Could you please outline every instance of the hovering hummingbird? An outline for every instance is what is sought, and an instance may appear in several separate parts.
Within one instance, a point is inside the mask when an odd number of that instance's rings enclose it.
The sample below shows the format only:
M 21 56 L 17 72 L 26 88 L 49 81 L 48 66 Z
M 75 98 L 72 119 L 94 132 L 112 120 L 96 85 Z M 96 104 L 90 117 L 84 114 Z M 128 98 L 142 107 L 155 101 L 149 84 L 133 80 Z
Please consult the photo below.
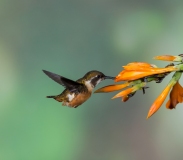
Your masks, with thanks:
M 67 106 L 71 107 L 76 108 L 83 103 L 91 96 L 92 92 L 92 91 L 96 86 L 98 84 L 103 80 L 108 79 L 114 79 L 115 77 L 106 76 L 101 72 L 95 70 L 88 72 L 81 78 L 76 81 L 71 80 L 64 77 L 48 71 L 44 70 L 43 71 L 44 73 L 53 80 L 66 88 L 61 94 L 52 96 L 47 96 L 47 98 L 53 98 L 58 101 L 61 102 L 63 106 Z

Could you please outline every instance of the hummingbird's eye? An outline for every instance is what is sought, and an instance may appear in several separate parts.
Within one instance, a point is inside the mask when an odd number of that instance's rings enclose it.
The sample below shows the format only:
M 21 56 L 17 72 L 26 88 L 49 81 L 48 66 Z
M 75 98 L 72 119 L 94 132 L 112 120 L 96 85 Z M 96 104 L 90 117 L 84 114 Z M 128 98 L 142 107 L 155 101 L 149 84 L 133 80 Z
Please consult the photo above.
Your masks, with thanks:
M 100 78 L 101 78 L 101 75 L 98 75 L 95 77 Z

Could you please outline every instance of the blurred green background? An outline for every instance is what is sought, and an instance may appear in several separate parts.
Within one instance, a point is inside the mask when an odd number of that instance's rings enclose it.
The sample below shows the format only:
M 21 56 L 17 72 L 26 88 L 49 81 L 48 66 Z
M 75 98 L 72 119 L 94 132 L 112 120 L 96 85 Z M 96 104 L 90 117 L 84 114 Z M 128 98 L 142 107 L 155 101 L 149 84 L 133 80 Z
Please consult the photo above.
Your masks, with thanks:
M 43 0 L 0 0 L 0 91 L 0 160 L 129 160 L 182 159 L 183 137 L 183 111 L 182 104 L 178 105 L 176 110 L 172 111 L 165 109 L 165 103 L 160 110 L 147 121 L 146 116 L 150 106 L 166 85 L 172 75 L 168 77 L 160 84 L 151 83 L 145 95 L 139 92 L 128 102 L 122 104 L 121 99 L 110 100 L 117 93 L 101 94 L 95 94 L 85 103 L 76 109 L 61 106 L 61 104 L 51 99 L 46 99 L 44 96 L 61 93 L 64 88 L 48 78 L 42 71 L 42 68 L 75 80 L 81 77 L 90 70 L 98 70 L 109 76 L 115 76 L 122 70 L 121 66 L 133 61 L 143 61 L 156 64 L 162 68 L 168 63 L 152 60 L 153 56 L 165 54 L 177 55 L 183 53 L 183 1 L 179 0 L 172 1 L 156 0 L 142 0 L 138 1 L 124 0 Z M 113 83 L 110 79 L 100 84 L 97 88 Z

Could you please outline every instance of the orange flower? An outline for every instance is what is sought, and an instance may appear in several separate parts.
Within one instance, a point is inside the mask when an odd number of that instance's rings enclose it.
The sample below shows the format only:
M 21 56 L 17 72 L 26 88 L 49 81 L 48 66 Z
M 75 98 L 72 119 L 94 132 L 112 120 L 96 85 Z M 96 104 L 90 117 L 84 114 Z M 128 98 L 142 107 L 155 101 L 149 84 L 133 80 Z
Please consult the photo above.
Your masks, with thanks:
M 139 69 L 137 66 L 135 71 L 134 67 L 131 71 L 129 68 L 128 70 L 124 70 L 117 75 L 119 76 L 116 76 L 115 81 L 115 82 L 122 81 L 128 81 L 135 80 L 145 77 L 152 75 L 164 73 L 170 72 L 178 70 L 177 68 L 173 66 L 170 66 L 166 68 L 146 68 L 140 67 Z M 126 66 L 123 67 L 126 68 Z
M 170 93 L 170 98 L 166 104 L 166 108 L 171 109 L 175 108 L 178 103 L 182 103 L 183 101 L 183 89 L 181 85 L 180 85 L 178 81 L 173 87 Z
M 125 66 L 123 66 L 124 70 L 119 73 L 116 77 L 114 81 L 116 82 L 121 81 L 126 81 L 125 83 L 121 84 L 117 84 L 106 86 L 95 91 L 95 93 L 106 92 L 111 92 L 129 87 L 125 90 L 122 91 L 114 96 L 112 99 L 120 97 L 122 97 L 122 101 L 125 102 L 136 93 L 137 90 L 143 90 L 143 93 L 145 93 L 145 89 L 149 87 L 145 87 L 147 82 L 156 81 L 154 82 L 159 83 L 171 72 L 176 71 L 173 76 L 171 80 L 167 86 L 160 95 L 151 106 L 147 116 L 147 118 L 151 117 L 161 106 L 163 103 L 172 87 L 174 87 L 173 88 L 170 94 L 170 100 L 167 102 L 166 107 L 170 109 L 175 108 L 176 105 L 183 102 L 183 88 L 179 85 L 181 84 L 177 83 L 181 76 L 183 71 L 183 63 L 178 63 L 180 64 L 175 65 L 172 63 L 168 65 L 164 68 L 159 68 L 155 65 L 143 62 L 131 62 L 133 63 L 129 63 Z M 177 61 L 182 62 L 182 59 L 183 55 L 175 56 L 166 55 L 164 56 L 156 56 L 155 59 Z
M 173 85 L 175 84 L 174 81 L 171 81 L 171 83 L 169 83 L 165 89 L 163 91 L 154 102 L 150 108 L 150 109 L 148 113 L 147 118 L 151 117 L 161 106 L 168 94 Z
M 136 91 L 143 88 L 146 84 L 145 82 L 140 82 L 142 83 L 137 84 L 132 87 L 125 90 L 115 95 L 112 99 L 120 97 L 123 97 L 123 99 L 121 100 L 126 101 L 127 97 L 129 98 L 128 95 L 132 94 Z
M 107 92 L 111 92 L 122 89 L 129 86 L 130 84 L 131 83 L 127 82 L 123 84 L 121 84 L 111 85 L 103 87 L 95 91 L 95 93 Z
M 180 56 L 164 55 L 160 56 L 157 56 L 153 58 L 157 60 L 170 61 L 181 62 L 182 61 L 182 57 Z
M 178 81 L 180 78 L 182 74 L 182 72 L 180 71 L 176 71 L 178 72 L 175 72 L 171 80 L 167 86 L 160 95 L 155 101 L 152 105 L 148 113 L 147 118 L 151 117 L 161 106 L 168 94 L 171 88 L 174 87 L 171 92 L 170 101 L 169 100 L 167 104 L 166 107 L 171 109 L 173 106 L 173 109 L 176 105 L 178 101 L 180 104 L 183 100 L 183 89 L 178 82 Z M 173 85 L 177 84 L 176 85 L 176 86 Z
M 120 97 L 125 97 L 129 95 L 131 93 L 135 92 L 137 89 L 134 87 L 130 88 L 129 88 L 121 92 L 120 92 L 113 97 L 112 99 Z

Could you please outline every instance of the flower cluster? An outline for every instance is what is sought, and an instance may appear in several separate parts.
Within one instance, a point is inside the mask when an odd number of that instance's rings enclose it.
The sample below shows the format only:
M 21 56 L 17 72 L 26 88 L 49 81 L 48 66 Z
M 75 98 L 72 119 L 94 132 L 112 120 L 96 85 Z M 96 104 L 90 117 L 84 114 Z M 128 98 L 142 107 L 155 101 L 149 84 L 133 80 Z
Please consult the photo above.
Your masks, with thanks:
M 116 98 L 121 97 L 123 102 L 127 101 L 130 98 L 137 92 L 135 91 L 142 90 L 144 94 L 145 93 L 145 89 L 147 89 L 146 84 L 149 82 L 154 81 L 157 83 L 161 83 L 164 78 L 171 72 L 175 72 L 172 78 L 166 87 L 163 91 L 154 102 L 150 108 L 149 112 L 148 113 L 147 118 L 151 117 L 156 111 L 160 108 L 168 94 L 170 91 L 170 98 L 166 105 L 166 108 L 171 109 L 175 108 L 178 103 L 182 103 L 183 101 L 183 90 L 182 86 L 178 82 L 182 74 L 183 68 L 183 58 L 182 60 L 183 55 L 175 56 L 167 55 L 163 55 L 165 56 L 157 56 L 153 59 L 160 60 L 176 62 L 180 62 L 181 63 L 175 65 L 172 63 L 168 65 L 164 68 L 159 68 L 155 65 L 143 62 L 134 62 L 130 63 L 125 66 L 123 66 L 124 70 L 117 75 L 114 81 L 116 82 L 123 81 L 125 82 L 122 84 L 117 84 L 106 86 L 95 91 L 95 93 L 107 92 L 111 92 L 119 90 L 124 89 L 124 90 L 115 95 L 112 99 Z

